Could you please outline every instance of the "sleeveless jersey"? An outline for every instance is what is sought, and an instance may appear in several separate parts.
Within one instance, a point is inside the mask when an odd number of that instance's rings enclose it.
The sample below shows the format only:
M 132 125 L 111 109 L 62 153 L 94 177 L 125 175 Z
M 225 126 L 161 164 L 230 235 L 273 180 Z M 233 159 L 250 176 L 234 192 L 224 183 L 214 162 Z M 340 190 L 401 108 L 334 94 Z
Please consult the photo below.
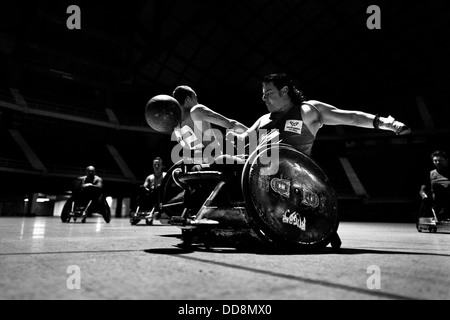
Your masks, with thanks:
M 162 177 L 156 178 L 157 177 L 153 174 L 152 173 L 149 177 L 149 183 L 150 181 L 149 189 L 153 189 L 152 190 L 160 186 L 164 177 L 165 177 L 166 173 L 167 172 L 163 172 L 161 176 Z
M 448 188 L 450 184 L 450 182 L 449 178 L 445 176 L 440 173 L 435 169 L 430 172 L 430 176 L 431 188 L 432 190 L 437 186 L 439 185 L 443 187 Z
M 310 156 L 315 137 L 304 123 L 301 116 L 301 108 L 297 106 L 294 106 L 287 111 L 282 113 L 274 113 L 270 114 L 269 122 L 262 125 L 259 129 L 273 130 L 277 129 L 280 134 L 279 138 L 280 142 L 288 144 L 292 146 L 299 151 L 309 156 Z M 316 109 L 312 104 L 307 104 L 313 108 Z

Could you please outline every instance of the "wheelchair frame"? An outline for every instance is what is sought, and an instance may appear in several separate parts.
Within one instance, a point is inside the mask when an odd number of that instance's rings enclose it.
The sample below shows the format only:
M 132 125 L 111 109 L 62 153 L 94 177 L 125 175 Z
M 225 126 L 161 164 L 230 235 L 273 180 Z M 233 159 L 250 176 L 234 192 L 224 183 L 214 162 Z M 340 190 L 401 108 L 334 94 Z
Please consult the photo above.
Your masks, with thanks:
M 245 164 L 240 179 L 242 196 L 242 202 L 228 207 L 217 206 L 216 200 L 230 180 L 220 171 L 206 171 L 190 172 L 189 168 L 192 163 L 186 163 L 182 160 L 172 166 L 162 183 L 160 193 L 162 210 L 171 217 L 170 224 L 180 227 L 182 231 L 183 246 L 190 247 L 195 243 L 202 244 L 208 249 L 215 245 L 214 238 L 227 239 L 235 238 L 231 242 L 237 246 L 243 243 L 251 243 L 255 241 L 260 244 L 268 245 L 278 248 L 298 249 L 307 251 L 321 249 L 330 244 L 335 251 L 341 247 L 341 241 L 337 233 L 338 223 L 337 212 L 330 213 L 336 215 L 336 222 L 330 229 L 325 231 L 326 235 L 316 241 L 311 239 L 311 243 L 302 243 L 294 241 L 287 237 L 277 235 L 272 226 L 266 226 L 264 220 L 251 200 L 249 189 L 256 187 L 250 185 L 248 181 L 249 172 L 255 167 L 255 161 L 259 158 L 259 148 L 249 156 Z M 183 200 L 175 203 L 167 203 L 166 194 L 170 182 L 178 187 L 180 192 L 188 192 L 192 181 L 198 182 L 207 181 L 215 181 L 215 186 L 197 212 L 192 213 L 188 205 L 189 199 L 183 196 Z M 318 165 L 308 157 L 290 146 L 282 144 L 278 144 L 267 149 L 277 147 L 288 152 L 298 153 L 301 161 L 307 161 L 307 164 L 319 173 L 323 173 Z M 335 196 L 331 186 L 328 187 L 332 190 L 329 201 L 335 201 Z M 176 206 L 180 207 L 179 212 L 173 212 Z M 296 229 L 295 232 L 301 232 Z

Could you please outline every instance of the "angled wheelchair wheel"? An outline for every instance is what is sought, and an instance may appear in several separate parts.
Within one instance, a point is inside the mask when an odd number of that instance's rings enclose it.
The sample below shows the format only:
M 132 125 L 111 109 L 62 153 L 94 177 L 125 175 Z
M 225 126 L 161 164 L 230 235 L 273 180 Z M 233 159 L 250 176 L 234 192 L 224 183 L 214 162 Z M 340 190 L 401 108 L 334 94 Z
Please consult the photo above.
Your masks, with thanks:
M 336 239 L 338 226 L 337 199 L 333 188 L 328 178 L 318 165 L 307 156 L 288 145 L 278 144 L 265 148 L 260 148 L 252 153 L 245 164 L 241 179 L 241 185 L 251 225 L 255 232 L 267 240 L 279 246 L 292 249 L 313 250 L 325 247 Z
M 173 165 L 167 172 L 161 183 L 159 193 L 159 202 L 163 213 L 170 217 L 177 216 L 181 216 L 184 206 L 184 189 L 175 182 L 172 175 L 175 170 L 180 170 L 184 167 L 183 160 L 181 160 Z
M 106 223 L 110 223 L 111 219 L 111 210 L 108 203 L 107 203 L 106 199 L 103 199 L 102 204 L 103 208 L 102 209 L 102 215 Z
M 70 222 L 70 214 L 72 206 L 73 201 L 74 200 L 71 199 L 67 200 L 63 207 L 61 214 L 61 220 L 63 223 L 67 223 Z

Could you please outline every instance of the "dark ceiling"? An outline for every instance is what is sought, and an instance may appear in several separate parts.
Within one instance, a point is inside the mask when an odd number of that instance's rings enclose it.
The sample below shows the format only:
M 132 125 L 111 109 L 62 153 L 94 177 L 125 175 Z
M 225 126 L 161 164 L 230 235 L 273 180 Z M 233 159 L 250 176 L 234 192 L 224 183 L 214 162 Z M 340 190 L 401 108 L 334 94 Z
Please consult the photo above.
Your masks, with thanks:
M 394 97 L 446 94 L 450 83 L 449 65 L 450 1 L 345 1 L 323 0 L 308 1 L 294 0 L 231 0 L 227 1 L 205 0 L 141 0 L 108 2 L 104 1 L 2 1 L 0 12 L 0 52 L 2 72 L 1 79 L 6 85 L 33 93 L 66 97 L 72 104 L 81 101 L 87 105 L 106 104 L 129 111 L 132 105 L 138 114 L 149 97 L 162 93 L 170 94 L 175 86 L 182 84 L 190 85 L 199 93 L 200 101 L 231 116 L 251 121 L 265 111 L 261 101 L 260 79 L 265 74 L 282 71 L 292 74 L 308 97 L 333 103 L 345 108 L 370 109 L 371 103 L 389 100 Z M 66 11 L 71 4 L 77 4 L 81 11 L 81 30 L 69 30 L 65 24 L 70 15 Z M 369 5 L 377 5 L 381 11 L 381 29 L 369 30 L 366 23 L 373 13 L 366 13 Z M 391 105 L 400 109 L 410 102 Z

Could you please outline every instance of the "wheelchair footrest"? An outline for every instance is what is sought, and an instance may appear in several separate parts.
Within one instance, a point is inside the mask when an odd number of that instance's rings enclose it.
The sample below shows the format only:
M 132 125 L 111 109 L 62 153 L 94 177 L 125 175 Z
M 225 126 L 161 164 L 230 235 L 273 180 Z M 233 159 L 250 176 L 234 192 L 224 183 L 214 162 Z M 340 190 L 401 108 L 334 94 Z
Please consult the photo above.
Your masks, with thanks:
M 215 221 L 210 224 L 219 224 L 224 228 L 248 228 L 249 222 L 246 216 L 246 207 L 225 207 L 205 206 L 200 209 L 195 221 L 199 221 L 201 225 L 200 221 L 204 221 L 205 225 L 209 221 Z
M 192 220 L 190 223 L 190 224 L 196 226 L 194 225 L 205 226 L 216 226 L 220 223 L 218 221 L 205 218 L 201 219 Z

